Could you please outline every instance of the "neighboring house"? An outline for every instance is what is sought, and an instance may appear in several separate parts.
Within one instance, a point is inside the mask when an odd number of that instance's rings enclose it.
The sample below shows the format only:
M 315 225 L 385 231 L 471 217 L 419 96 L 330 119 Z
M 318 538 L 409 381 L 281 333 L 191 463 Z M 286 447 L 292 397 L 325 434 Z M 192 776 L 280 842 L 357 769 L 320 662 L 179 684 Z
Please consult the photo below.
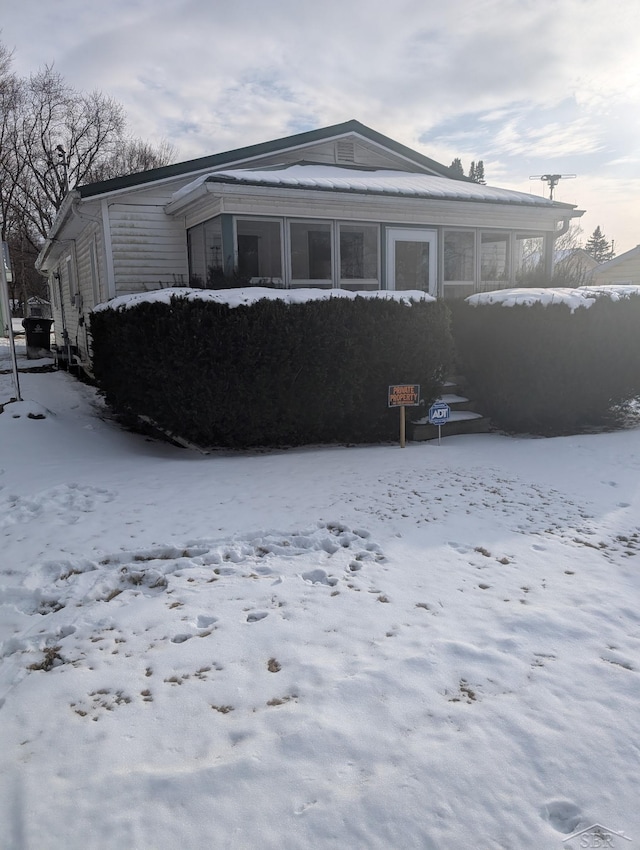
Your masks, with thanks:
M 557 275 L 564 275 L 571 278 L 574 278 L 581 283 L 585 280 L 589 279 L 590 272 L 599 266 L 598 260 L 596 260 L 582 248 L 574 249 L 563 249 L 556 252 L 554 259 L 554 273 Z
M 126 294 L 172 286 L 224 286 L 221 277 L 235 274 L 251 283 L 284 287 L 338 287 L 351 290 L 382 289 L 420 289 L 445 298 L 514 285 L 524 258 L 537 250 L 549 272 L 552 268 L 554 241 L 582 211 L 535 195 L 484 186 L 456 176 L 445 166 L 353 120 L 338 125 L 77 188 L 66 196 L 36 265 L 49 279 L 57 345 L 66 346 L 86 365 L 90 356 L 88 317 L 95 304 Z
M 27 315 L 30 317 L 47 318 L 51 318 L 51 306 L 50 302 L 37 296 L 32 296 L 27 301 Z
M 640 244 L 634 248 L 608 261 L 598 264 L 589 276 L 588 285 L 607 285 L 611 284 L 624 285 L 640 285 Z

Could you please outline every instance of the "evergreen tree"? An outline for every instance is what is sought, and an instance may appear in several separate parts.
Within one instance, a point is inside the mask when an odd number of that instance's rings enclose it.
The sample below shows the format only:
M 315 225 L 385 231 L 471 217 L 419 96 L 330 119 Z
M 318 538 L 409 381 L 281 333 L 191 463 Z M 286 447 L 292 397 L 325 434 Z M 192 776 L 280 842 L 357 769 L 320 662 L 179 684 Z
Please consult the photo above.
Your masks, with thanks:
M 596 260 L 599 262 L 604 262 L 613 258 L 615 255 L 613 248 L 613 243 L 608 241 L 602 232 L 600 226 L 597 226 L 594 231 L 585 244 L 585 251 Z
M 477 161 L 479 162 L 472 161 L 469 171 L 469 177 L 472 181 L 483 185 L 487 182 L 485 181 L 484 168 L 484 164 L 482 160 Z
M 453 176 L 458 177 L 464 177 L 464 170 L 460 158 L 456 157 L 452 162 L 450 166 L 450 170 Z

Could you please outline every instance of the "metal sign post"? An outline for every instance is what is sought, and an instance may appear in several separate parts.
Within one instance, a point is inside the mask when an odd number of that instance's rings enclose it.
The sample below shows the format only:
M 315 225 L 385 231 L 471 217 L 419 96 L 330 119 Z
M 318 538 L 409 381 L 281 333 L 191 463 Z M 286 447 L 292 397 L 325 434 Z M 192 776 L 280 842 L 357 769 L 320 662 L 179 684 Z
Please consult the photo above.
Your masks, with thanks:
M 429 423 L 438 426 L 438 445 L 441 445 L 441 426 L 449 421 L 450 409 L 446 403 L 442 402 L 436 402 L 429 408 Z
M 11 310 L 8 292 L 7 274 L 5 264 L 5 256 L 9 257 L 6 243 L 2 243 L 2 253 L 0 257 L 0 296 L 2 307 L 2 314 L 6 322 L 7 335 L 9 339 L 15 393 L 17 402 L 22 400 L 19 381 L 19 377 L 15 347 L 15 341 L 13 332 Z

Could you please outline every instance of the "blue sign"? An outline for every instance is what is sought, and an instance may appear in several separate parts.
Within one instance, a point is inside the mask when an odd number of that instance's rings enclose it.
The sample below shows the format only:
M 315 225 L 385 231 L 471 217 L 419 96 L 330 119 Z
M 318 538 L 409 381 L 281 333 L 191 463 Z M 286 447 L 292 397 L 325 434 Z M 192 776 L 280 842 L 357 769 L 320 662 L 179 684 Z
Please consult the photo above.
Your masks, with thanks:
M 429 409 L 429 423 L 435 425 L 442 425 L 448 422 L 450 414 L 450 408 L 445 402 L 435 402 Z

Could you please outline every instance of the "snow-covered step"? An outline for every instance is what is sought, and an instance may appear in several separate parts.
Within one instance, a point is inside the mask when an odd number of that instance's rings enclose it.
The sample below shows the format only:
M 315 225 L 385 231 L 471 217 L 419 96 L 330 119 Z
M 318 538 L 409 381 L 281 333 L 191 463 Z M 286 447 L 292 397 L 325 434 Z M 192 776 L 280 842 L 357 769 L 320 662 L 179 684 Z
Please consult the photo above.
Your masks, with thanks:
M 457 422 L 470 421 L 484 418 L 482 414 L 467 410 L 452 410 L 449 416 L 448 423 Z M 414 425 L 429 425 L 429 420 L 427 415 L 419 420 L 414 421 Z
M 436 400 L 439 402 L 444 402 L 450 406 L 469 402 L 469 399 L 463 396 L 459 395 L 455 393 L 445 393 Z

